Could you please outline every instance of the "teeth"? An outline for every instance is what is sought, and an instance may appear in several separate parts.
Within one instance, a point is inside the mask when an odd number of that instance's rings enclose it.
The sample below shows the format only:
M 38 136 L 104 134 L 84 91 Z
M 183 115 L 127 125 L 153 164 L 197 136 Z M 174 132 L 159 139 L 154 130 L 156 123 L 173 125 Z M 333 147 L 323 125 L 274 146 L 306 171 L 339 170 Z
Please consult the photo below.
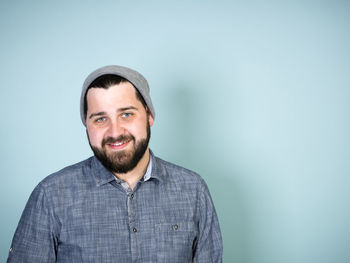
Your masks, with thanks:
M 118 143 L 110 144 L 114 146 L 119 146 L 128 142 L 129 141 L 126 141 Z

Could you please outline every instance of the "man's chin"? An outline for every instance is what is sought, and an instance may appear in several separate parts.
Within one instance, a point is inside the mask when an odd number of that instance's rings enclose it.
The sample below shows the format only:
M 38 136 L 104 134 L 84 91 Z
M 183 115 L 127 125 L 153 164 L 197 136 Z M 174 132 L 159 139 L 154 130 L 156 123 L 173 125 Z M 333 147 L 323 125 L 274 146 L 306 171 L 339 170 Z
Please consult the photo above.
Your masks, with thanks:
M 132 158 L 126 154 L 125 155 L 122 151 L 118 151 L 118 153 L 115 152 L 107 154 L 99 152 L 94 152 L 96 157 L 107 169 L 113 173 L 121 174 L 126 173 L 132 170 L 135 166 L 131 161 Z

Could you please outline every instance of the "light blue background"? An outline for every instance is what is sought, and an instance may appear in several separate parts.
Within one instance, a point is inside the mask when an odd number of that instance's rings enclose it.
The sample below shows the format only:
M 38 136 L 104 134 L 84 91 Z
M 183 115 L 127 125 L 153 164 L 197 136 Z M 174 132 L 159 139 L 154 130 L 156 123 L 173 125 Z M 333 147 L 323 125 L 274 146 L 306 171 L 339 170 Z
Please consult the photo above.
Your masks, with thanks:
M 13 234 L 28 197 L 37 183 L 49 174 L 92 155 L 79 117 L 79 98 L 82 81 L 93 70 L 106 64 L 118 64 L 131 67 L 141 72 L 148 79 L 157 116 L 152 132 L 151 147 L 158 156 L 199 172 L 207 182 L 217 209 L 224 240 L 224 261 L 243 263 L 341 263 L 350 262 L 349 162 L 350 150 L 350 105 L 350 5 L 348 1 L 106 1 L 4 1 L 0 1 L 1 146 L 1 199 L 0 261 L 5 262 Z

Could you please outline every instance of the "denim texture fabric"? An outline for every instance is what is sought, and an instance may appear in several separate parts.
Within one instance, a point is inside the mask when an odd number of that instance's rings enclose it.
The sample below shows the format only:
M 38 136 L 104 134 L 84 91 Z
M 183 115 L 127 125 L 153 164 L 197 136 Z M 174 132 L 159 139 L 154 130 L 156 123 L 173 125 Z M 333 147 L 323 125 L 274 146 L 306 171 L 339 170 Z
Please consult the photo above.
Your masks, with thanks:
M 66 168 L 45 178 L 33 191 L 24 210 L 15 233 L 7 262 L 24 262 L 41 263 L 56 262 L 75 263 L 118 262 L 122 263 L 139 262 L 176 262 L 180 263 L 193 262 L 222 262 L 222 240 L 217 216 L 207 186 L 201 177 L 195 173 L 186 169 L 164 161 L 151 154 L 152 162 L 152 170 L 150 180 L 140 180 L 133 191 L 127 191 L 116 181 L 114 176 L 94 157 Z

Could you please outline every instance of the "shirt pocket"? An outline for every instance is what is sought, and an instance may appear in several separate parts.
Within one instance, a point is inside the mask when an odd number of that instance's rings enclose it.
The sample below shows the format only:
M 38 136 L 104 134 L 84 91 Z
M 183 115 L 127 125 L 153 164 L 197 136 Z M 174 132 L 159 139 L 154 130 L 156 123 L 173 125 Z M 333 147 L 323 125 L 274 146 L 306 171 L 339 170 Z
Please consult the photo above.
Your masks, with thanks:
M 173 222 L 169 223 L 163 223 L 155 225 L 156 236 L 157 258 L 157 262 L 168 263 L 178 263 L 192 262 L 193 249 L 196 238 L 198 233 L 197 227 L 194 222 Z

